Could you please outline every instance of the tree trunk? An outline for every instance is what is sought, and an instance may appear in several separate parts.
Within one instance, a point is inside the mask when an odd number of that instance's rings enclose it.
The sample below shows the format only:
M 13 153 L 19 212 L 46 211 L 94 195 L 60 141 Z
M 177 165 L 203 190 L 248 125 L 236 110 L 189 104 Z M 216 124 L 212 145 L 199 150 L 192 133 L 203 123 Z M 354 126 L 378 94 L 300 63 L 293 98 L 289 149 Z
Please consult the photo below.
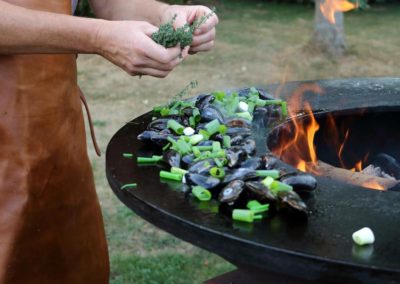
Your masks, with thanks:
M 319 49 L 335 57 L 340 57 L 343 53 L 346 47 L 345 40 L 343 18 L 343 12 L 335 12 L 334 16 L 335 20 L 335 23 L 330 23 L 325 17 L 322 13 L 320 9 L 321 0 L 315 0 L 315 24 L 313 42 Z

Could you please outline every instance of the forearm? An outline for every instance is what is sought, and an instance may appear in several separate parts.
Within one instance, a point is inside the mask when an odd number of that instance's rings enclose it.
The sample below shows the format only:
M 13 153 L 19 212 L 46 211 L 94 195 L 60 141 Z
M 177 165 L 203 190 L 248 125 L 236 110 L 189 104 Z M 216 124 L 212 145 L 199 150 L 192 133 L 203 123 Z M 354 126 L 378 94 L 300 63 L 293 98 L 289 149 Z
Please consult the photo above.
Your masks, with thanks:
M 97 53 L 97 48 L 95 43 L 98 27 L 102 22 L 101 20 L 89 19 L 75 17 L 27 9 L 4 2 L 0 0 L 0 54 L 15 54 L 38 53 Z
M 152 0 L 90 0 L 91 6 L 94 12 L 97 17 L 109 20 L 127 20 L 146 21 L 156 26 L 160 26 L 160 17 L 164 9 L 170 5 L 164 3 Z

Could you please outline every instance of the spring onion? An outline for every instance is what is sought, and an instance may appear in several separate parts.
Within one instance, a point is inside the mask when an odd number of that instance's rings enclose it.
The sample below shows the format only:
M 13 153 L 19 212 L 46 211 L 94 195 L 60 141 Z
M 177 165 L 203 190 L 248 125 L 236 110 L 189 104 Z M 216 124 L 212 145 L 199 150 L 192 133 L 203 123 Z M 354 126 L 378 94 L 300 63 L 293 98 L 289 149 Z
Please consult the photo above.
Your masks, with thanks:
M 262 177 L 270 177 L 274 179 L 277 179 L 280 175 L 280 174 L 279 170 L 257 170 L 256 172 L 257 176 Z
M 230 136 L 225 135 L 224 137 L 223 135 L 223 144 L 224 148 L 230 148 L 231 146 L 231 140 Z
M 220 124 L 218 120 L 216 119 L 213 120 L 205 125 L 205 129 L 210 136 L 220 131 Z
M 160 171 L 160 177 L 163 178 L 171 180 L 180 181 L 181 183 L 183 175 L 182 174 L 167 172 L 169 171 Z
M 212 167 L 209 171 L 211 176 L 218 178 L 223 178 L 225 176 L 225 172 L 223 168 L 216 167 Z
M 191 127 L 186 127 L 185 129 L 184 127 L 183 134 L 187 136 L 192 136 L 195 132 L 195 130 Z
M 287 117 L 288 114 L 287 103 L 288 102 L 282 101 L 281 105 L 281 109 L 282 115 L 283 117 Z
M 250 113 L 248 112 L 239 112 L 241 113 L 236 113 L 237 116 L 241 118 L 242 118 L 252 121 L 253 118 L 252 117 Z
M 234 209 L 232 212 L 232 219 L 235 220 L 240 221 L 252 223 L 254 220 L 259 220 L 263 218 L 261 215 L 256 215 L 253 211 L 245 209 Z
M 154 155 L 151 157 L 137 157 L 137 162 L 138 164 L 151 163 L 156 163 L 162 160 L 163 157 L 161 156 Z
M 187 172 L 188 174 L 188 171 L 184 169 L 175 167 L 171 167 L 170 171 L 171 173 L 185 175 Z
M 201 116 L 200 112 L 198 108 L 194 108 L 192 112 L 192 117 L 193 117 L 195 122 L 197 123 L 200 122 L 201 118 Z
M 195 118 L 191 116 L 190 118 L 189 116 L 189 123 L 190 127 L 195 128 L 196 127 L 196 123 Z
M 221 146 L 220 142 L 216 141 L 215 140 L 212 144 L 212 151 L 215 152 L 219 151 L 221 150 Z
M 124 153 L 121 155 L 125 158 L 132 158 L 133 156 L 133 154 L 131 153 Z
M 122 185 L 120 189 L 122 190 L 136 188 L 137 186 L 137 184 L 135 183 L 132 183 L 128 184 L 124 184 L 123 187 Z
M 211 191 L 209 191 L 203 187 L 199 186 L 194 186 L 192 189 L 192 194 L 196 197 L 201 201 L 208 201 L 210 200 L 212 196 L 210 192 Z
M 269 204 L 262 204 L 260 203 L 256 200 L 251 200 L 247 203 L 246 207 L 255 213 L 260 213 L 267 212 L 269 209 Z
M 280 105 L 282 104 L 282 100 L 266 100 L 265 103 L 266 101 L 266 105 Z
M 242 112 L 247 112 L 249 109 L 249 107 L 247 103 L 243 101 L 240 101 L 238 107 L 238 109 Z
M 204 139 L 203 135 L 199 134 L 195 134 L 191 136 L 189 140 L 189 142 L 191 145 L 195 145 L 202 141 Z
M 175 132 L 176 134 L 181 135 L 183 134 L 184 130 L 184 126 L 182 125 L 178 122 L 176 120 L 170 119 L 167 123 L 167 127 Z
M 353 233 L 352 236 L 353 241 L 358 245 L 362 246 L 363 245 L 373 244 L 375 240 L 375 237 L 373 232 L 370 228 L 366 227 L 363 228 Z

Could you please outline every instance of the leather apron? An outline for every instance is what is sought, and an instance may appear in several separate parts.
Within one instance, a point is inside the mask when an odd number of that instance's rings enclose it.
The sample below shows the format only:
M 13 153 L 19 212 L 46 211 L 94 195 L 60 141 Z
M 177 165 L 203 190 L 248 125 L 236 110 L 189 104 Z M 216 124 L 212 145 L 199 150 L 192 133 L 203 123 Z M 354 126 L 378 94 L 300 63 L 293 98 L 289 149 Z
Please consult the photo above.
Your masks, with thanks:
M 103 223 L 98 200 L 94 186 L 93 176 L 87 153 L 85 131 L 82 110 L 77 83 L 76 62 L 76 54 L 62 55 L 0 55 L 0 283 L 86 283 L 108 283 L 109 271 L 108 254 Z M 28 8 L 58 13 L 71 14 L 71 0 L 6 0 L 11 3 Z

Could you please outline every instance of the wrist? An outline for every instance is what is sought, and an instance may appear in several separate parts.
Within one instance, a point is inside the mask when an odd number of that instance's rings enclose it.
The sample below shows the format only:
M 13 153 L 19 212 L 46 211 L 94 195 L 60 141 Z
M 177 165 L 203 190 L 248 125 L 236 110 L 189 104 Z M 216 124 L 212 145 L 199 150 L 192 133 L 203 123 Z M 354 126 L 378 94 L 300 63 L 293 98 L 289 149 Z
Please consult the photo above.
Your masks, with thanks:
M 94 28 L 93 28 L 91 33 L 88 38 L 89 38 L 90 44 L 92 48 L 92 53 L 100 55 L 104 54 L 105 50 L 105 48 L 107 45 L 107 33 L 106 31 L 109 24 L 109 21 L 105 20 L 96 20 L 96 23 L 94 23 Z

